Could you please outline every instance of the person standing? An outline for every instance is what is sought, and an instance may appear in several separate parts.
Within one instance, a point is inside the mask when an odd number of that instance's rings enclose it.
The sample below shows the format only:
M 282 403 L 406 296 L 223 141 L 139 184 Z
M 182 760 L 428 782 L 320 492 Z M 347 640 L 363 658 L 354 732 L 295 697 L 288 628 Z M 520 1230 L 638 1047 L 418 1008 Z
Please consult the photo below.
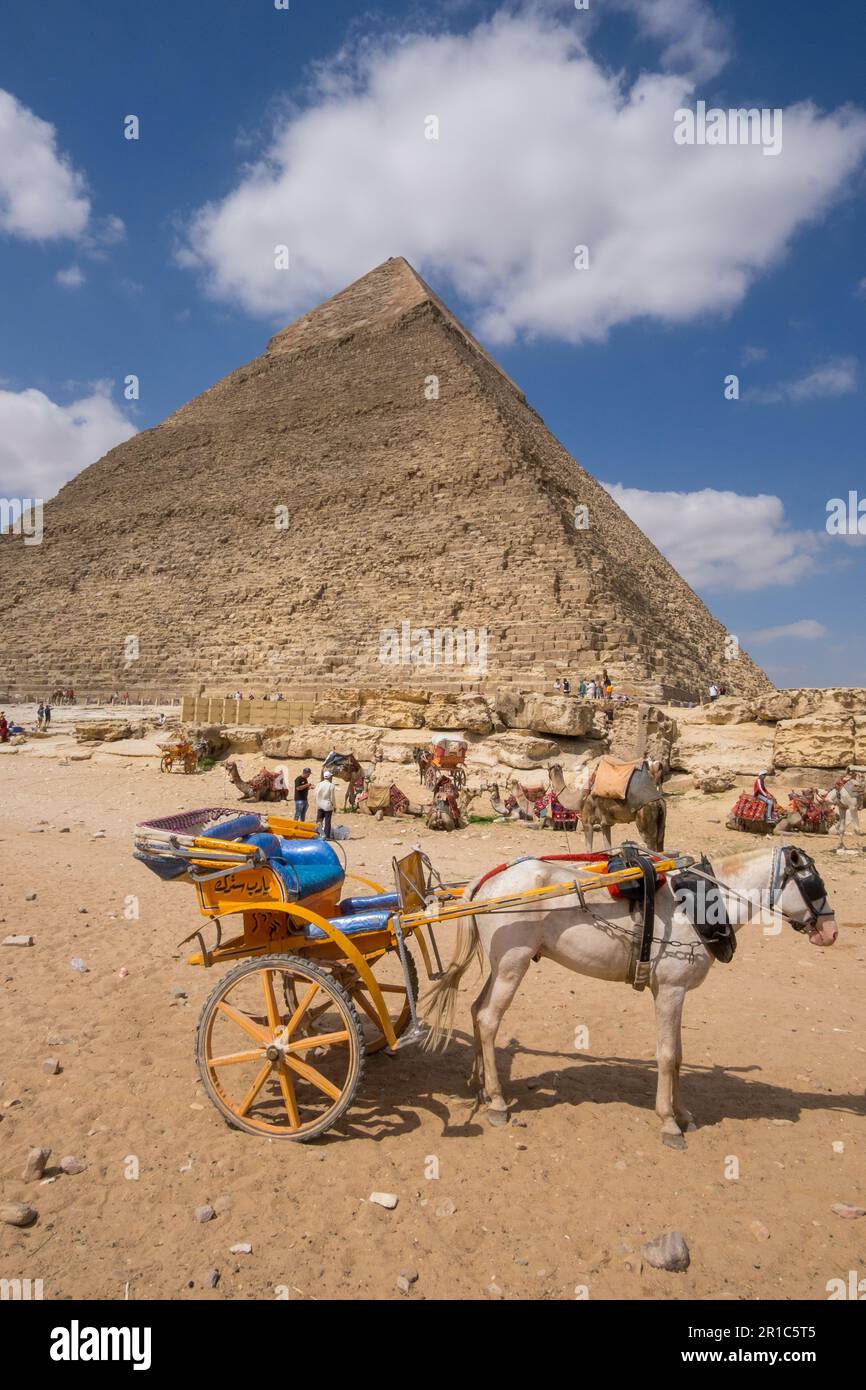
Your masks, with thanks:
M 586 683 L 584 678 L 581 678 L 578 685 L 578 696 L 582 699 L 586 697 L 587 689 Z
M 332 818 L 336 805 L 336 788 L 333 781 L 332 771 L 326 770 L 316 788 L 316 819 L 318 833 L 327 840 L 331 839 Z
M 309 779 L 311 771 L 310 767 L 305 767 L 300 775 L 294 779 L 294 803 L 295 807 L 294 814 L 296 820 L 305 822 L 308 806 L 308 799 L 311 785 Z
M 586 691 L 588 698 L 591 700 L 595 698 L 595 683 L 593 679 L 590 679 L 587 686 Z
M 37 730 L 42 730 L 44 719 L 44 704 L 40 701 L 37 711 Z
M 47 700 L 44 705 L 43 726 L 47 732 L 51 718 L 51 705 Z
M 562 692 L 566 695 L 571 695 L 571 684 L 568 678 L 565 678 L 562 682 Z
M 9 741 L 8 724 L 5 712 L 0 711 L 0 743 L 5 743 Z

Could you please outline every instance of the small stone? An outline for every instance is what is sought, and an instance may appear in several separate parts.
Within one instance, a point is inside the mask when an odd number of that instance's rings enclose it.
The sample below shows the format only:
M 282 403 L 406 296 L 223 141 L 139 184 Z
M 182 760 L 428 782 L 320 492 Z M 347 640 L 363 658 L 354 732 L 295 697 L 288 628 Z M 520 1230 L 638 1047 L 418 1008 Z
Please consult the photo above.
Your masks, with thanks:
M 0 1221 L 18 1227 L 26 1227 L 34 1223 L 38 1216 L 37 1210 L 29 1204 L 15 1201 L 0 1203 Z
M 521 1151 L 527 1151 L 528 1147 L 525 1143 L 517 1143 L 515 1146 L 516 1150 Z
M 399 1199 L 396 1194 L 384 1192 L 372 1192 L 369 1198 L 370 1202 L 389 1210 L 396 1208 Z
M 766 1240 L 770 1239 L 770 1231 L 760 1220 L 755 1220 L 750 1223 L 750 1230 L 757 1239 Z
M 220 1272 L 218 1269 L 211 1269 L 206 1277 L 206 1285 L 210 1288 L 215 1288 L 219 1284 Z
M 230 1253 L 235 1254 L 252 1254 L 252 1244 L 247 1242 L 243 1242 L 241 1243 L 237 1243 L 230 1247 Z
M 514 1115 L 511 1120 L 511 1125 L 517 1127 L 526 1128 L 528 1123 L 524 1120 Z
M 64 1173 L 68 1175 L 75 1175 L 85 1171 L 87 1166 L 86 1161 L 74 1155 L 68 1155 L 61 1159 L 59 1166 Z
M 866 1208 L 842 1202 L 833 1204 L 831 1208 L 832 1212 L 838 1216 L 849 1219 L 854 1219 L 866 1216 Z
M 94 833 L 90 838 L 94 839 L 106 838 L 106 833 L 103 829 Z
M 396 1278 L 396 1286 L 398 1290 L 405 1295 L 406 1295 L 410 1292 L 411 1284 L 409 1280 L 402 1274 Z
M 35 938 L 31 935 L 11 935 L 4 938 L 2 944 L 5 946 L 30 947 L 35 944 Z
M 194 1215 L 195 1222 L 205 1223 L 211 1220 L 215 1215 L 214 1207 L 208 1204 L 196 1208 Z
M 529 1261 L 525 1258 L 519 1257 L 514 1257 L 514 1263 L 520 1266 L 528 1266 Z
M 32 902 L 37 900 L 37 892 L 32 892 L 25 895 L 25 901 Z
M 33 1181 L 41 1178 L 51 1153 L 51 1148 L 35 1147 L 29 1151 L 22 1178 L 26 1182 Z
M 118 978 L 127 978 L 129 974 L 129 970 L 125 967 L 121 967 L 118 972 Z
M 451 1199 L 447 1199 L 434 1210 L 437 1217 L 449 1217 L 454 1215 L 457 1209 L 455 1204 Z
M 172 990 L 172 996 L 177 999 L 185 999 L 188 997 L 186 991 L 180 988 L 176 988 Z
M 79 957 L 75 957 L 70 960 L 69 964 L 71 969 L 79 973 L 88 973 L 88 968 L 84 960 Z
M 53 1058 L 48 1058 L 43 1062 L 42 1069 L 45 1074 L 52 1075 L 58 1074 L 61 1070 L 61 1065 L 59 1059 Z
M 59 831 L 59 833 L 70 833 L 70 828 L 68 827 L 61 827 Z
M 690 1255 L 685 1239 L 680 1232 L 668 1232 L 644 1244 L 641 1248 L 641 1254 L 652 1267 L 673 1272 L 684 1272 L 690 1265 Z
M 80 914 L 87 914 L 89 910 L 85 907 L 80 907 L 78 911 L 79 911 Z

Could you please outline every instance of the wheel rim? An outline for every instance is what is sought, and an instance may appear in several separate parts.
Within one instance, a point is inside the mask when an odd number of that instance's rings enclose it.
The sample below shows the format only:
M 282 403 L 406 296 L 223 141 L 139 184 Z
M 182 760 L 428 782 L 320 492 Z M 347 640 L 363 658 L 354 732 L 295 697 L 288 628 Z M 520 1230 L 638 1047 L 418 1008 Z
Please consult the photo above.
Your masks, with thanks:
M 199 1067 L 212 1100 L 230 1122 L 249 1132 L 290 1139 L 310 1138 L 330 1127 L 349 1105 L 359 1080 L 362 1049 L 360 1026 L 344 993 L 325 973 L 294 960 L 250 963 L 226 977 L 205 1006 L 199 1033 Z

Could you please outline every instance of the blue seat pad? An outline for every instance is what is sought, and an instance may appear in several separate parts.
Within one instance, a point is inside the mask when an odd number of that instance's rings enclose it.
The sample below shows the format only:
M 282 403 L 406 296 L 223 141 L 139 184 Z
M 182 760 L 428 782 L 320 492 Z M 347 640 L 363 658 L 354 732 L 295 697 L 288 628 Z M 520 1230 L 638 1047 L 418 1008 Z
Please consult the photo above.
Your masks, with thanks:
M 349 897 L 342 900 L 339 904 L 342 915 L 352 915 L 371 911 L 396 910 L 399 906 L 399 899 L 397 893 L 383 893 L 372 896 L 360 897 Z
M 346 935 L 350 935 L 363 932 L 378 931 L 384 930 L 392 913 L 386 909 L 382 911 L 362 913 L 335 918 L 328 919 L 332 925 Z M 306 923 L 304 929 L 304 935 L 311 940 L 327 939 L 327 933 L 315 923 Z

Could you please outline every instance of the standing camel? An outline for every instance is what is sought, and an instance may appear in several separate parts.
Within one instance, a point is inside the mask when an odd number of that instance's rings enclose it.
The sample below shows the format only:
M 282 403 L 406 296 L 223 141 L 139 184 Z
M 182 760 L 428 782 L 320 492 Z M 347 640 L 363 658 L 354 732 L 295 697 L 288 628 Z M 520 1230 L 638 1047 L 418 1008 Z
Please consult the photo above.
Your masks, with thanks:
M 492 1124 L 505 1124 L 508 1110 L 497 1068 L 494 1043 L 502 1020 L 533 960 L 543 956 L 581 974 L 612 982 L 627 983 L 642 937 L 641 909 L 635 915 L 628 900 L 590 893 L 593 902 L 582 908 L 572 892 L 535 908 L 494 910 L 461 920 L 454 959 L 424 1000 L 431 1031 L 427 1045 L 434 1047 L 452 1031 L 458 986 L 473 959 L 489 959 L 489 975 L 471 1007 L 475 1045 L 473 1074 Z M 685 995 L 704 982 L 715 959 L 677 899 L 675 874 L 656 890 L 649 981 L 656 1013 L 658 1073 L 656 1111 L 662 1122 L 662 1139 L 672 1148 L 686 1148 L 683 1132 L 693 1127 L 692 1117 L 682 1102 L 679 1089 L 682 1054 L 681 1027 Z M 720 884 L 729 922 L 736 929 L 765 911 L 780 916 L 815 945 L 831 946 L 838 936 L 835 918 L 813 860 L 800 848 L 776 846 L 735 855 L 719 863 L 714 880 Z M 477 878 L 465 891 L 464 900 L 482 905 L 487 899 L 507 897 L 575 879 L 576 867 L 559 861 L 523 859 Z
M 863 808 L 866 797 L 866 779 L 863 775 L 866 769 L 856 768 L 849 768 L 848 772 L 839 779 L 827 795 L 826 802 L 837 807 L 839 832 L 840 836 L 838 848 L 844 848 L 845 834 L 849 820 L 855 836 L 855 844 L 861 849 L 860 838 L 859 811 Z
M 663 848 L 666 823 L 666 803 L 661 786 L 663 768 L 659 761 L 635 760 L 624 799 L 596 795 L 593 790 L 599 763 L 594 770 L 582 769 L 576 789 L 567 789 L 561 765 L 555 764 L 550 767 L 550 784 L 561 805 L 567 810 L 574 810 L 579 814 L 584 827 L 586 849 L 592 851 L 595 828 L 600 828 L 607 851 L 612 850 L 611 827 L 615 824 L 636 824 L 643 843 L 650 849 L 658 852 Z

